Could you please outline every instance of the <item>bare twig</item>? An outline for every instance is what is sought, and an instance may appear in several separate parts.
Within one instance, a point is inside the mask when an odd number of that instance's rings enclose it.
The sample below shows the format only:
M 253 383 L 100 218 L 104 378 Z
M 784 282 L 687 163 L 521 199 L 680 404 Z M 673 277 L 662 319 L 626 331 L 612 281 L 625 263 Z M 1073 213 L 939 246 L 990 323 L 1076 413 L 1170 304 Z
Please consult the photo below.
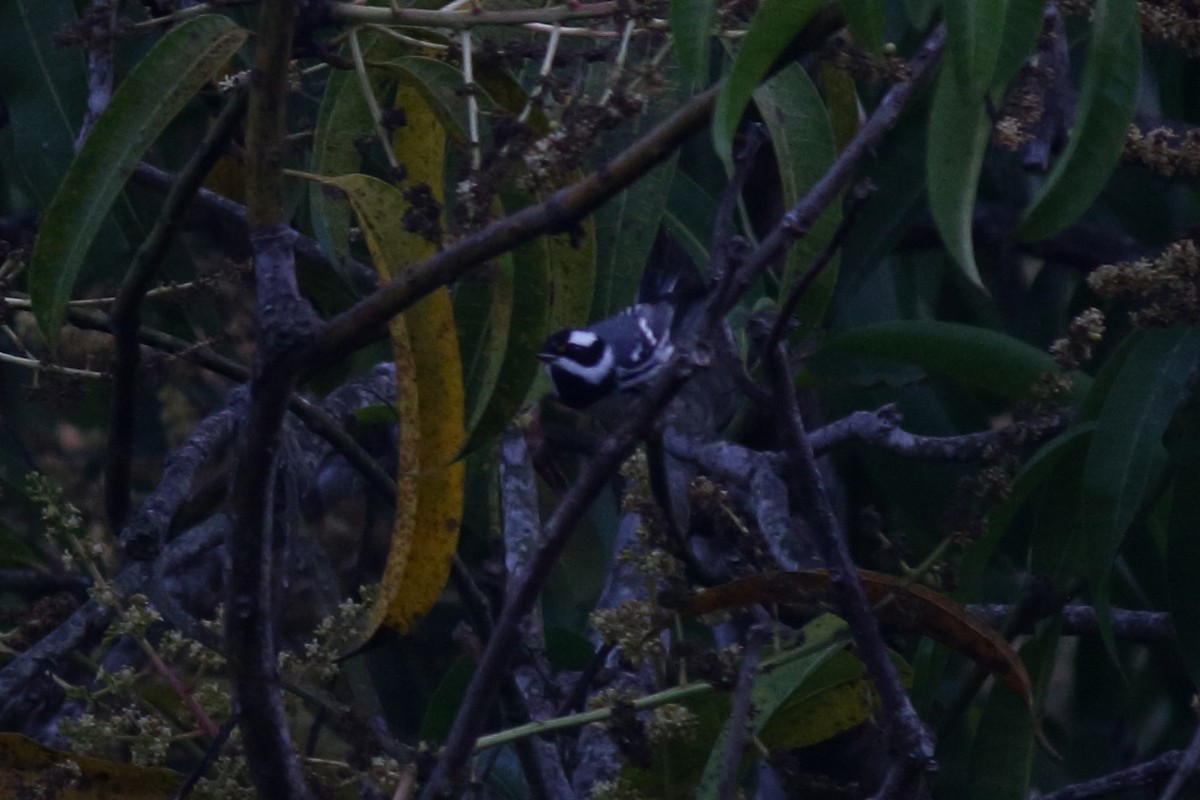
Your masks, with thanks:
M 839 615 L 846 620 L 867 670 L 879 693 L 893 750 L 902 760 L 902 771 L 911 776 L 935 768 L 933 738 L 918 716 L 888 655 L 887 648 L 823 485 L 823 481 L 801 419 L 791 376 L 788 372 L 786 355 L 781 347 L 768 356 L 767 365 L 779 404 L 779 422 L 788 446 L 795 499 L 806 509 L 818 549 L 829 573 L 833 598 Z
M 1105 776 L 1076 784 L 1041 796 L 1040 800 L 1084 800 L 1088 798 L 1117 793 L 1128 789 L 1149 786 L 1158 782 L 1176 770 L 1183 759 L 1184 753 L 1180 749 L 1164 753 L 1149 761 L 1117 771 Z
M 751 696 L 765 635 L 764 631 L 756 627 L 751 630 L 742 658 L 738 679 L 732 695 L 732 700 L 727 728 L 729 732 L 721 762 L 722 766 L 716 797 L 731 798 L 737 796 L 736 783 L 744 749 L 749 737 L 748 725 L 751 720 L 752 707 Z
M 88 92 L 87 109 L 75 145 L 76 150 L 80 149 L 99 116 L 105 109 L 112 96 L 114 67 L 113 52 L 119 2 L 115 0 L 92 0 L 93 13 L 88 44 L 88 67 L 87 72 Z
M 1176 635 L 1170 613 L 1165 612 L 1112 609 L 1109 616 L 1115 639 L 1141 643 L 1166 642 L 1173 641 Z M 1099 635 L 1099 623 L 1095 608 L 1082 605 L 1066 605 L 1061 610 L 1062 634 L 1070 636 Z M 996 628 L 1011 617 L 1016 607 L 1009 604 L 968 605 L 968 611 Z M 1014 634 L 1028 634 L 1033 632 L 1033 625 L 1024 625 L 1015 630 Z
M 509 597 L 460 706 L 441 757 L 422 795 L 425 800 L 446 796 L 459 779 L 486 717 L 486 710 L 505 674 L 518 640 L 518 626 L 534 603 L 576 525 L 591 503 L 627 456 L 648 425 L 657 417 L 690 373 L 690 364 L 678 353 L 663 369 L 663 373 L 631 412 L 625 423 L 604 441 L 595 457 L 586 463 L 581 473 L 544 526 L 541 547 L 531 561 L 526 575 Z
M 116 353 L 113 370 L 114 383 L 109 416 L 105 488 L 106 510 L 111 532 L 120 531 L 129 513 L 134 439 L 136 430 L 137 374 L 139 359 L 138 333 L 143 299 L 174 238 L 182 213 L 233 135 L 246 110 L 246 92 L 235 92 L 169 191 L 153 228 L 138 250 L 119 288 L 111 313 L 111 321 L 116 340 Z
M 1177 766 L 1172 774 L 1169 782 L 1160 796 L 1160 800 L 1174 800 L 1189 781 L 1193 779 L 1200 761 L 1200 727 L 1198 727 Z
M 613 16 L 621 6 L 616 2 L 572 3 L 537 8 L 498 10 L 494 11 L 476 10 L 455 11 L 400 8 L 369 7 L 347 2 L 332 2 L 329 8 L 334 19 L 352 23 L 405 24 L 416 26 L 465 29 L 482 25 L 514 25 L 530 23 L 542 23 L 549 24 L 573 20 Z

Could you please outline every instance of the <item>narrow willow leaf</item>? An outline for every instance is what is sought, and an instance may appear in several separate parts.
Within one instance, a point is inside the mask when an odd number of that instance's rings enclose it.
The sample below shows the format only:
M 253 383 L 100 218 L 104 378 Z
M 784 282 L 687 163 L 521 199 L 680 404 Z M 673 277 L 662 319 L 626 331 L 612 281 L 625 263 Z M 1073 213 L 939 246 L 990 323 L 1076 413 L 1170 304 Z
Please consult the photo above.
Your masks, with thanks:
M 812 368 L 818 375 L 833 374 L 837 368 L 837 357 L 874 358 L 913 364 L 929 373 L 950 377 L 965 386 L 1012 399 L 1023 397 L 1042 374 L 1058 372 L 1058 367 L 1048 354 L 1011 336 L 992 330 L 962 324 L 928 320 L 899 320 L 863 326 L 831 338 L 814 361 Z M 1074 375 L 1073 396 L 1084 397 L 1092 382 L 1084 375 Z
M 953 78 L 961 96 L 982 100 L 983 93 L 991 83 L 1002 41 L 1008 0 L 980 0 L 976 2 L 959 2 L 952 0 L 943 5 L 946 28 L 947 58 Z
M 1017 515 L 1033 495 L 1044 487 L 1060 470 L 1063 464 L 1070 464 L 1072 459 L 1081 458 L 1090 444 L 1095 423 L 1086 423 L 1078 426 L 1044 444 L 1023 467 L 1007 497 L 988 511 L 986 517 L 986 533 L 983 539 L 973 544 L 964 554 L 959 573 L 959 588 L 954 595 L 961 603 L 974 600 L 989 561 Z
M 500 376 L 512 323 L 514 295 L 514 269 L 511 253 L 505 253 L 493 261 L 489 268 L 477 270 L 455 283 L 454 308 L 459 334 L 460 355 L 463 365 L 463 379 L 466 398 L 467 441 L 469 447 L 470 433 L 490 401 Z
M 362 154 L 357 145 L 359 139 L 375 136 L 375 127 L 357 75 L 351 70 L 334 70 L 330 76 L 317 113 L 310 166 L 310 171 L 320 175 L 341 175 L 360 172 Z M 347 200 L 336 191 L 319 183 L 313 183 L 309 188 L 309 207 L 314 233 L 326 251 L 340 261 L 349 258 L 349 241 L 351 210 Z M 381 71 L 372 71 L 371 76 L 372 87 L 377 98 L 391 96 L 395 81 Z M 385 46 L 380 38 L 364 38 L 364 56 L 369 57 Z
M 970 282 L 982 288 L 982 282 L 974 257 L 972 231 L 975 197 L 991 126 L 985 107 L 983 91 L 964 92 L 954 70 L 943 67 L 938 80 L 929 120 L 928 153 L 926 162 L 930 209 L 936 226 L 946 249 Z M 964 6 L 973 4 L 952 2 L 947 6 Z
M 1102 190 L 1120 157 L 1128 127 L 1134 116 L 1141 77 L 1141 43 L 1136 0 L 1097 0 L 1092 16 L 1092 41 L 1084 71 L 1079 103 L 1069 142 L 1053 171 L 1026 211 L 1017 229 L 1017 236 L 1025 242 L 1045 238 L 1067 227 L 1081 217 Z
M 971 782 L 969 800 L 1024 800 L 1028 795 L 1038 731 L 1030 722 L 1027 711 L 1018 699 L 1009 693 L 992 691 L 985 705 L 971 749 L 969 772 Z M 1020 651 L 1034 677 L 1039 696 L 1043 693 L 1053 665 L 1059 639 L 1058 625 L 1052 625 L 1027 642 Z
M 0 732 L 0 796 L 8 798 L 47 797 L 47 775 L 63 773 L 63 765 L 71 764 L 77 778 L 64 789 L 51 790 L 53 796 L 71 800 L 122 798 L 126 800 L 155 800 L 173 794 L 183 781 L 184 775 L 164 767 L 151 767 L 79 755 L 47 747 L 19 733 Z
M 685 75 L 699 85 L 707 84 L 711 35 L 715 19 L 715 0 L 670 0 L 668 18 L 676 55 Z
M 840 0 L 839 5 L 845 15 L 848 27 L 856 43 L 866 48 L 876 55 L 881 53 L 884 45 L 885 7 L 886 0 Z
M 667 230 L 679 243 L 697 265 L 707 265 L 709 260 L 708 248 L 712 234 L 716 210 L 716 200 L 688 174 L 681 170 L 676 170 L 672 182 L 663 221 Z
M 222 16 L 206 15 L 187 21 L 168 32 L 133 69 L 116 91 L 72 164 L 44 216 L 29 265 L 29 287 L 35 315 L 43 335 L 53 346 L 76 280 L 93 239 L 131 171 L 163 129 L 239 48 L 249 33 Z
M 428 108 L 433 110 L 446 133 L 461 146 L 467 146 L 469 139 L 469 121 L 467 105 L 462 95 L 463 81 L 461 72 L 444 61 L 418 56 L 408 56 L 389 60 L 383 66 L 396 72 L 405 81 L 417 89 Z M 481 113 L 491 110 L 496 106 L 487 93 L 477 89 L 475 95 L 479 103 Z M 399 160 L 405 162 L 404 154 L 398 151 Z M 402 109 L 407 107 L 401 104 Z
M 836 691 L 838 681 L 822 669 L 832 664 L 835 671 L 848 675 L 857 667 L 861 679 L 862 664 L 845 650 L 849 642 L 843 639 L 788 663 L 760 676 L 755 680 L 751 691 L 752 717 L 749 721 L 752 732 L 757 735 L 774 722 L 776 729 L 776 741 L 784 736 L 787 724 L 799 706 L 801 713 L 813 710 L 814 700 L 827 699 L 832 690 Z M 720 800 L 719 785 L 725 765 L 725 751 L 731 731 L 727 720 L 710 749 L 710 753 L 693 795 L 699 800 Z M 844 628 L 844 622 L 827 613 L 807 624 L 803 630 L 804 642 L 819 642 Z M 810 722 L 817 722 L 813 727 L 831 728 L 831 715 L 823 714 L 817 719 L 807 715 Z M 821 737 L 807 743 L 812 744 L 830 737 Z M 871 714 L 869 710 L 854 725 Z
M 1003 90 L 1015 76 L 1034 47 L 1043 28 L 1045 5 L 1044 0 L 1007 0 L 1007 8 L 1004 18 L 1004 28 L 991 85 L 992 89 Z
M 87 84 L 82 56 L 78 48 L 54 47 L 54 38 L 64 27 L 77 22 L 74 6 L 69 0 L 5 0 L 0 6 L 0 30 L 6 31 L 4 47 L 0 48 L 0 84 L 17 155 L 10 163 L 23 178 L 22 187 L 42 208 L 48 203 L 74 156 L 74 141 L 85 109 Z
M 732 165 L 733 152 L 732 143 L 743 113 L 757 87 L 773 64 L 822 4 L 821 0 L 764 0 L 751 22 L 749 31 L 739 47 L 730 73 L 723 85 L 714 110 L 712 125 L 713 146 L 718 155 L 728 167 Z
M 536 354 L 548 329 L 551 300 L 550 293 L 550 268 L 547 251 L 541 243 L 535 241 L 517 248 L 512 254 L 516 287 L 512 302 L 511 323 L 502 362 L 486 402 L 469 422 L 469 433 L 461 452 L 468 453 L 494 437 L 509 422 L 525 400 L 539 372 Z
M 1099 415 L 1083 473 L 1083 529 L 1090 538 L 1085 569 L 1098 613 L 1108 609 L 1108 580 L 1117 552 L 1150 487 L 1160 479 L 1167 459 L 1162 439 L 1175 409 L 1187 395 L 1187 381 L 1200 356 L 1200 329 L 1177 326 L 1147 332 L 1123 365 Z M 1112 654 L 1116 651 L 1107 613 L 1101 615 L 1101 632 Z
M 1195 393 L 1180 411 L 1166 434 L 1174 476 L 1167 526 L 1167 554 L 1166 561 L 1170 601 L 1170 610 L 1181 656 L 1194 682 L 1200 681 L 1200 594 L 1195 589 L 1195 578 L 1200 572 L 1200 549 L 1196 545 L 1196 522 L 1200 517 L 1200 403 Z
M 463 443 L 463 384 L 458 340 L 449 293 L 444 288 L 431 293 L 390 323 L 398 386 L 399 427 L 396 519 L 379 599 L 372 611 L 368 637 L 381 622 L 405 632 L 433 605 L 448 579 L 452 557 L 457 547 L 463 504 L 464 465 L 456 456 Z M 345 192 L 360 222 L 375 265 L 383 279 L 391 279 L 435 252 L 435 245 L 397 224 L 409 206 L 399 189 L 363 174 L 320 179 Z M 414 87 L 401 86 L 396 101 L 408 109 L 408 123 L 395 135 L 394 146 L 412 157 L 409 179 L 428 184 L 440 200 L 445 137 L 441 122 Z
M 828 113 L 819 93 L 803 68 L 792 64 L 754 91 L 754 100 L 767 127 L 777 163 L 786 207 L 792 208 L 824 174 L 836 156 L 834 137 Z M 841 217 L 841 202 L 834 202 L 814 223 L 806 235 L 789 251 L 779 289 L 779 300 L 784 300 L 807 269 L 823 252 L 833 237 Z M 837 281 L 839 256 L 835 255 L 806 293 L 796 310 L 797 330 L 792 334 L 801 339 L 820 326 Z

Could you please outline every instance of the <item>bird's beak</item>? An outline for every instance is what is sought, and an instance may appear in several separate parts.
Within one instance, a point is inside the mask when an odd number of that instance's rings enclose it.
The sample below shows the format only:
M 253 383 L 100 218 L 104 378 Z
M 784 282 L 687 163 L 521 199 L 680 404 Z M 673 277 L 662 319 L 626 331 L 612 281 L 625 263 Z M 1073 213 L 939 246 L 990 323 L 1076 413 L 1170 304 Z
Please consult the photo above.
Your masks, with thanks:
M 537 356 L 538 360 L 544 363 L 549 363 L 555 360 L 556 356 L 555 354 L 543 351 L 538 353 Z

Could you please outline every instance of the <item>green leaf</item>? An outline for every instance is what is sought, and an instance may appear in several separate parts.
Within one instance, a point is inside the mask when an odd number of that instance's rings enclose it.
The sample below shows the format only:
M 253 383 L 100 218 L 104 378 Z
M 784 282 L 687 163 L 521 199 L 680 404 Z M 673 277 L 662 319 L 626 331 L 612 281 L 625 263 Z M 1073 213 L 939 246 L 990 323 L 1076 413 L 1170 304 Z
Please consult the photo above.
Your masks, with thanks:
M 41 332 L 53 346 L 75 282 L 89 248 L 108 211 L 135 165 L 169 122 L 241 46 L 249 33 L 221 16 L 207 14 L 184 23 L 167 33 L 120 84 L 71 166 L 47 210 L 36 241 L 29 268 L 29 285 L 34 310 Z
M 363 156 L 355 143 L 361 138 L 374 136 L 375 128 L 357 76 L 353 71 L 334 70 L 330 76 L 318 110 L 309 171 L 320 175 L 331 176 L 359 172 Z M 351 213 L 349 202 L 340 194 L 315 181 L 309 187 L 309 205 L 314 233 L 326 251 L 340 262 L 350 258 L 349 238 Z M 370 74 L 376 98 L 390 97 L 394 92 L 394 79 L 382 72 L 376 71 Z M 369 56 L 372 52 L 384 46 L 378 37 L 364 40 L 364 54 Z
M 968 387 L 1011 399 L 1023 397 L 1042 374 L 1059 370 L 1048 354 L 1015 338 L 996 331 L 962 324 L 927 320 L 899 320 L 862 326 L 833 337 L 822 349 L 811 366 L 818 375 L 832 374 L 838 367 L 837 358 L 868 358 L 902 362 L 919 366 L 928 373 L 949 377 Z M 1079 374 L 1075 379 L 1075 392 L 1081 395 L 1090 385 L 1090 379 Z
M 1023 800 L 1027 797 L 1035 752 L 1036 731 L 1027 707 L 1015 694 L 993 688 L 988 697 L 972 745 L 968 770 L 971 777 L 969 800 Z M 1058 625 L 1049 625 L 1021 648 L 1021 656 L 1026 663 L 1039 696 L 1043 694 L 1053 665 L 1059 639 Z
M 834 136 L 828 113 L 816 87 L 800 65 L 790 65 L 754 92 L 754 100 L 769 131 L 783 189 L 785 208 L 793 207 L 823 175 L 836 157 Z M 833 237 L 841 217 L 841 203 L 835 201 L 815 222 L 809 231 L 788 253 L 779 292 L 780 299 L 786 298 L 796 282 L 825 249 Z M 837 281 L 839 258 L 835 255 L 806 293 L 796 311 L 799 326 L 793 335 L 801 339 L 820 325 Z
M 1115 556 L 1150 487 L 1159 480 L 1167 458 L 1162 438 L 1176 408 L 1188 394 L 1187 381 L 1200 356 L 1200 328 L 1177 326 L 1167 329 L 1148 330 L 1123 365 L 1101 411 L 1085 465 L 1083 480 L 1083 529 L 1092 542 L 1084 568 L 1101 619 L 1101 632 L 1111 653 L 1116 653 L 1108 618 L 1108 578 Z
M 672 157 L 598 210 L 596 216 L 597 261 L 596 278 L 591 311 L 591 319 L 603 319 L 629 305 L 636 296 L 646 261 L 652 249 L 673 179 L 677 157 Z
M 947 250 L 971 283 L 983 287 L 974 256 L 972 238 L 973 212 L 976 192 L 991 126 L 986 110 L 982 92 L 964 92 L 952 69 L 943 68 L 938 81 L 929 120 L 928 153 L 926 161 L 930 208 L 935 224 Z M 975 4 L 952 2 L 947 7 Z
M 1167 525 L 1167 553 L 1166 561 L 1171 613 L 1180 653 L 1194 684 L 1200 685 L 1200 592 L 1196 591 L 1196 577 L 1200 572 L 1200 547 L 1196 547 L 1196 522 L 1200 517 L 1200 402 L 1194 394 L 1177 416 L 1166 433 L 1171 462 L 1175 474 Z
M 481 387 L 476 412 L 467 422 L 468 433 L 460 455 L 467 454 L 492 438 L 510 421 L 527 397 L 540 369 L 536 354 L 549 327 L 552 299 L 552 266 L 549 259 L 553 250 L 539 239 L 516 248 L 512 254 L 516 287 L 512 297 L 511 322 L 502 359 L 490 392 L 486 386 Z M 507 207 L 516 208 L 519 203 L 513 202 Z
M 1045 238 L 1069 226 L 1085 212 L 1102 190 L 1119 159 L 1129 125 L 1133 118 L 1141 79 L 1141 44 L 1136 0 L 1098 0 L 1094 9 L 1092 43 L 1084 70 L 1081 93 L 1069 143 L 1054 169 L 1026 212 L 1017 229 L 1017 236 L 1024 242 Z
M 964 555 L 959 574 L 959 585 L 953 596 L 957 601 L 966 602 L 974 600 L 985 570 L 992 554 L 1009 529 L 1015 517 L 1032 495 L 1056 475 L 1063 463 L 1082 456 L 1090 444 L 1094 423 L 1075 427 L 1043 445 L 1021 469 L 1008 496 L 989 510 L 986 516 L 986 533 L 983 539 L 971 545 Z
M 750 101 L 754 91 L 777 59 L 823 3 L 823 0 L 765 0 L 752 20 L 747 35 L 740 45 L 731 70 L 722 87 L 713 115 L 712 130 L 714 149 L 728 167 L 732 165 L 732 143 L 743 112 Z
M 455 284 L 454 311 L 458 329 L 465 393 L 468 405 L 466 416 L 469 443 L 473 422 L 481 417 L 493 394 L 500 376 L 512 323 L 514 292 L 513 258 L 509 252 L 493 260 L 490 268 L 473 271 Z
M 1042 30 L 1045 6 L 1044 0 L 1007 0 L 1007 11 L 1004 17 L 1004 28 L 991 85 L 993 90 L 1003 90 L 1018 72 L 1027 57 L 1034 47 Z
M 677 170 L 673 177 L 663 222 L 667 230 L 680 244 L 696 264 L 702 269 L 710 261 L 708 252 L 716 211 L 716 200 L 689 175 L 682 170 Z
M 1007 0 L 982 0 L 966 2 L 952 0 L 942 5 L 945 18 L 947 59 L 952 75 L 960 96 L 981 102 L 983 94 L 990 84 L 995 69 L 1004 31 Z
M 457 657 L 444 671 L 442 678 L 430 697 L 420 724 L 419 736 L 422 741 L 438 743 L 444 740 L 449 732 L 468 685 L 474 673 L 475 661 L 466 655 Z
M 22 186 L 41 208 L 50 202 L 56 187 L 74 157 L 74 140 L 84 113 L 87 82 L 79 49 L 53 46 L 54 38 L 63 27 L 77 22 L 73 4 L 67 0 L 5 0 L 0 6 L 0 29 L 5 32 L 4 47 L 0 48 L 0 84 L 18 156 L 11 163 L 23 177 Z
M 437 116 L 447 134 L 461 146 L 467 145 L 469 138 L 469 123 L 466 105 L 461 94 L 463 83 L 461 72 L 443 61 L 419 56 L 407 56 L 387 61 L 382 65 L 398 73 L 402 79 L 412 84 Z M 476 95 L 481 111 L 493 109 L 496 105 L 485 92 L 477 91 Z M 398 161 L 405 162 L 404 154 L 397 153 Z
M 677 58 L 684 73 L 691 80 L 702 85 L 707 84 L 711 35 L 715 18 L 715 0 L 670 0 L 668 18 Z
M 839 5 L 846 18 L 847 24 L 855 42 L 877 55 L 881 53 L 884 45 L 885 11 L 885 0 L 840 0 Z

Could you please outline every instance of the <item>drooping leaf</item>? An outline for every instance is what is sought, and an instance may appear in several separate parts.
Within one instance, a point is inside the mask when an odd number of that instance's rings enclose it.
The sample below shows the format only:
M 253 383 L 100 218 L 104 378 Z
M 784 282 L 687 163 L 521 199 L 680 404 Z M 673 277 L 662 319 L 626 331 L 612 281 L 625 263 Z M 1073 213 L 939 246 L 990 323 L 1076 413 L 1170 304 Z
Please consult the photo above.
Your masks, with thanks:
M 963 90 L 960 78 L 948 65 L 942 69 L 937 84 L 929 120 L 928 155 L 926 162 L 930 209 L 938 231 L 947 250 L 969 281 L 978 286 L 983 286 L 974 255 L 972 233 L 975 196 L 991 126 L 985 107 L 983 89 L 969 93 Z M 946 8 L 971 6 L 975 3 L 949 3 Z
M 363 155 L 356 145 L 360 138 L 374 136 L 375 130 L 368 105 L 357 75 L 352 70 L 334 70 L 330 76 L 317 113 L 309 171 L 321 175 L 340 175 L 359 172 Z M 309 205 L 314 233 L 326 251 L 340 261 L 348 258 L 351 210 L 347 200 L 338 192 L 318 183 L 309 185 Z M 390 96 L 389 86 L 395 81 L 382 71 L 373 71 L 370 76 L 375 97 Z M 364 55 L 368 56 L 383 46 L 383 39 L 364 39 Z
M 525 400 L 539 371 L 536 354 L 549 327 L 550 303 L 550 266 L 547 249 L 543 243 L 536 241 L 517 247 L 512 253 L 516 290 L 513 294 L 511 324 L 501 365 L 486 403 L 477 407 L 479 413 L 469 421 L 469 435 L 463 446 L 463 453 L 468 453 L 491 439 L 509 422 Z
M 373 610 L 370 633 L 382 622 L 405 632 L 434 604 L 448 577 L 461 523 L 464 467 L 457 455 L 463 443 L 463 382 L 456 327 L 449 294 L 444 288 L 427 296 L 390 323 L 397 376 L 400 420 L 396 515 L 391 546 L 378 602 Z M 352 175 L 320 179 L 345 192 L 364 232 L 375 266 L 386 280 L 434 253 L 434 244 L 396 224 L 410 205 L 399 190 L 370 176 Z M 408 122 L 396 136 L 395 146 L 412 155 L 409 180 L 426 183 L 439 198 L 445 136 L 438 118 L 412 86 L 401 86 L 396 100 L 408 108 Z
M 731 70 L 723 85 L 714 110 L 712 125 L 713 144 L 717 154 L 728 167 L 732 165 L 734 137 L 742 115 L 758 85 L 779 56 L 805 26 L 813 14 L 821 5 L 821 0 L 764 0 L 751 22 L 749 30 L 739 47 Z
M 1166 434 L 1172 468 L 1175 476 L 1167 525 L 1167 554 L 1166 561 L 1171 613 L 1181 655 L 1194 682 L 1200 682 L 1200 593 L 1195 592 L 1195 577 L 1200 569 L 1200 548 L 1196 547 L 1196 520 L 1200 518 L 1200 404 L 1194 394 L 1177 414 Z
M 1039 729 L 1030 723 L 1027 709 L 1013 694 L 992 691 L 988 698 L 971 749 L 969 773 L 971 777 L 969 800 L 1024 800 L 1029 794 L 1029 785 L 1035 751 L 1034 743 L 1040 739 Z M 1039 698 L 1043 692 L 1053 665 L 1059 639 L 1058 625 L 1052 624 L 1027 642 L 1022 648 L 1020 657 L 1027 663 L 1037 685 Z
M 857 88 L 853 78 L 846 70 L 839 68 L 828 62 L 822 61 L 817 70 L 817 84 L 825 103 L 833 132 L 837 152 L 841 152 L 858 131 L 858 101 Z
M 454 308 L 459 333 L 460 355 L 463 365 L 463 378 L 466 397 L 467 442 L 469 447 L 476 420 L 480 419 L 496 388 L 501 373 L 513 319 L 514 287 L 513 255 L 506 253 L 496 259 L 489 268 L 476 270 L 457 282 L 454 295 Z
M 1068 144 L 1051 174 L 1026 211 L 1017 229 L 1018 238 L 1027 241 L 1045 238 L 1072 224 L 1084 213 L 1103 188 L 1116 165 L 1123 147 L 1128 126 L 1133 119 L 1141 77 L 1141 41 L 1136 0 L 1098 0 L 1092 14 L 1092 41 L 1084 71 L 1077 112 Z
M 632 303 L 636 297 L 646 261 L 652 249 L 673 179 L 677 157 L 672 157 L 600 208 L 595 215 L 597 250 L 596 279 L 590 316 L 592 320 L 606 318 Z
M 959 586 L 954 595 L 959 602 L 967 602 L 975 598 L 990 558 L 1008 531 L 1014 519 L 1034 492 L 1042 488 L 1064 461 L 1084 452 L 1089 444 L 1094 425 L 1089 423 L 1077 427 L 1043 445 L 1023 467 L 1006 498 L 991 508 L 986 515 L 986 532 L 983 539 L 971 545 L 964 555 L 959 572 Z
M 834 138 L 828 114 L 819 93 L 802 67 L 791 64 L 754 91 L 753 97 L 769 132 L 782 183 L 785 208 L 793 207 L 824 174 L 836 156 Z M 841 217 L 840 202 L 834 202 L 814 223 L 808 232 L 788 253 L 780 286 L 780 301 L 787 297 L 795 283 L 821 254 L 832 239 Z M 809 289 L 797 307 L 795 316 L 799 326 L 792 334 L 801 339 L 820 325 L 837 281 L 838 259 L 836 254 Z
M 0 735 L 0 796 L 14 798 L 47 796 L 49 775 L 56 774 L 61 782 L 62 765 L 71 764 L 78 769 L 79 779 L 52 795 L 60 800 L 159 800 L 173 793 L 183 781 L 183 776 L 173 770 L 160 767 L 144 767 L 122 762 L 84 756 L 49 748 L 21 734 L 2 731 Z
M 812 674 L 811 678 L 793 689 L 773 713 L 769 714 L 756 701 L 754 709 L 768 719 L 758 735 L 762 743 L 772 748 L 788 749 L 811 746 L 832 738 L 870 719 L 880 708 L 879 696 L 861 661 L 849 651 L 841 650 L 836 652 Z M 889 653 L 904 685 L 911 685 L 913 674 L 911 667 L 894 653 Z M 778 689 L 772 696 L 784 695 Z M 775 677 L 773 672 L 765 678 Z
M 846 18 L 847 23 L 855 42 L 877 55 L 881 53 L 884 45 L 885 10 L 886 0 L 841 0 L 839 5 Z
M 41 208 L 47 205 L 74 156 L 74 141 L 84 114 L 87 82 L 79 49 L 54 47 L 54 38 L 63 27 L 76 22 L 75 8 L 69 0 L 8 0 L 0 5 L 0 29 L 5 31 L 5 46 L 0 49 L 0 83 L 17 156 L 11 162 L 12 168 L 24 179 L 21 184 Z
M 1161 475 L 1167 459 L 1162 439 L 1175 409 L 1187 395 L 1187 381 L 1200 356 L 1200 329 L 1177 325 L 1169 329 L 1148 330 L 1123 365 L 1099 415 L 1084 469 L 1082 528 L 1091 539 L 1084 568 L 1100 618 L 1101 632 L 1112 654 L 1116 652 L 1108 615 L 1108 579 L 1116 554 L 1148 491 Z
M 986 0 L 982 2 L 950 2 L 943 5 L 946 28 L 946 59 L 959 95 L 981 103 L 983 93 L 991 83 L 1001 45 L 1008 0 Z
M 1041 374 L 1058 372 L 1058 368 L 1048 354 L 1008 335 L 987 329 L 955 323 L 927 320 L 900 320 L 863 326 L 835 336 L 824 347 L 811 367 L 819 376 L 837 368 L 835 357 L 872 358 L 914 364 L 931 374 L 946 376 L 968 387 L 985 391 L 1010 399 L 1023 397 Z M 1073 396 L 1083 397 L 1091 383 L 1086 375 L 1074 376 Z M 820 363 L 823 358 L 830 358 L 830 362 Z
M 1007 0 L 1003 32 L 991 85 L 993 89 L 1002 91 L 1017 73 L 1035 45 L 1042 30 L 1045 7 L 1043 0 Z
M 668 18 L 676 55 L 685 75 L 699 84 L 707 83 L 711 36 L 715 18 L 715 0 L 670 0 Z
M 193 96 L 239 48 L 249 33 L 222 16 L 204 15 L 181 24 L 166 34 L 122 81 L 68 171 L 45 214 L 29 265 L 29 289 L 39 327 L 48 342 L 54 344 L 74 285 L 90 245 L 132 169 L 159 134 Z
M 466 104 L 462 95 L 462 73 L 445 62 L 421 56 L 406 56 L 387 61 L 384 66 L 398 73 L 404 81 L 418 91 L 426 106 L 434 111 L 446 134 L 464 147 L 469 141 L 469 118 Z M 476 96 L 480 103 L 481 113 L 495 106 L 486 93 L 477 91 Z M 408 159 L 398 150 L 397 155 L 400 162 L 407 163 Z M 399 107 L 407 110 L 407 103 L 398 103 Z
M 708 249 L 712 233 L 716 209 L 716 200 L 689 175 L 681 170 L 676 170 L 672 182 L 663 221 L 665 228 L 683 248 L 697 265 L 707 265 L 709 258 Z
M 782 747 L 805 746 L 784 744 L 792 728 L 790 722 L 802 715 L 813 725 L 811 732 L 818 735 L 806 742 L 813 745 L 841 731 L 828 731 L 839 726 L 827 709 L 818 710 L 816 715 L 808 715 L 816 701 L 836 699 L 830 697 L 839 687 L 823 669 L 835 661 L 845 672 L 845 656 L 861 670 L 861 663 L 844 649 L 850 644 L 844 636 L 835 637 L 846 629 L 843 621 L 827 613 L 811 621 L 803 629 L 804 642 L 818 646 L 821 641 L 829 640 L 828 646 L 816 649 L 810 654 L 787 662 L 757 677 L 751 689 L 752 717 L 748 720 L 752 732 L 765 743 Z M 707 761 L 696 785 L 694 795 L 699 800 L 719 800 L 719 783 L 725 767 L 725 753 L 731 732 L 727 713 L 726 720 L 712 744 Z M 775 729 L 770 742 L 765 738 L 764 729 L 769 729 L 773 724 Z
M 1023 664 L 1009 643 L 992 628 L 946 596 L 918 585 L 907 585 L 892 576 L 867 570 L 858 570 L 869 601 L 877 605 L 876 613 L 882 621 L 911 633 L 919 633 L 951 648 L 988 670 L 1025 701 L 1030 714 L 1034 713 L 1031 685 Z M 699 615 L 746 606 L 750 604 L 797 603 L 820 601 L 826 597 L 830 587 L 830 578 L 825 570 L 767 573 L 734 580 L 692 595 L 679 610 L 690 615 Z

